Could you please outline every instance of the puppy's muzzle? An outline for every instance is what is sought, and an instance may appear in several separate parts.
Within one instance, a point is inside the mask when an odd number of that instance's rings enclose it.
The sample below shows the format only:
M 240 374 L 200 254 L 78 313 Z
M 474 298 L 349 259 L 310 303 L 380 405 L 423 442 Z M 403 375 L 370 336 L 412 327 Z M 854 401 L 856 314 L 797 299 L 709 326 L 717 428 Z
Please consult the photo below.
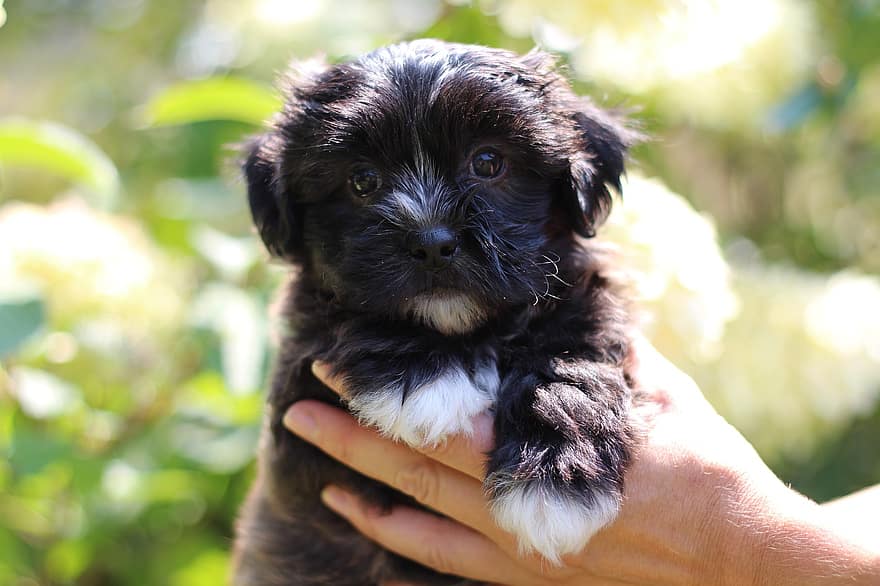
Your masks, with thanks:
M 410 233 L 407 238 L 407 244 L 411 257 L 421 264 L 426 270 L 440 270 L 450 265 L 459 247 L 460 241 L 457 233 L 446 226 L 434 226 Z

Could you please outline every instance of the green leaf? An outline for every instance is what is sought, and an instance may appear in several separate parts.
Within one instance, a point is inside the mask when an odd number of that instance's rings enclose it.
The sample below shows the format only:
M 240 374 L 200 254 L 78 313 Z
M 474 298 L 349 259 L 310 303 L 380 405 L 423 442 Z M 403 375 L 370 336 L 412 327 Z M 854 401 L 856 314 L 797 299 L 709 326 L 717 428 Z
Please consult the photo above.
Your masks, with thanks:
M 89 188 L 97 198 L 96 205 L 106 209 L 113 204 L 119 191 L 119 174 L 114 164 L 102 150 L 85 136 L 68 127 L 52 122 L 19 118 L 0 119 L 0 162 L 31 166 L 57 174 Z
M 15 419 L 10 456 L 8 461 L 16 475 L 27 476 L 38 474 L 46 467 L 54 462 L 73 462 L 76 457 L 74 446 L 68 442 L 64 441 L 46 433 L 44 429 L 38 427 L 23 416 L 19 415 Z
M 279 96 L 270 88 L 245 79 L 228 77 L 182 82 L 171 86 L 145 104 L 138 117 L 141 126 L 150 127 L 185 124 L 209 120 L 228 120 L 257 125 L 262 125 L 272 114 L 280 109 L 282 102 Z
M 28 339 L 42 328 L 46 319 L 43 301 L 37 297 L 26 297 L 20 298 L 0 296 L 0 358 L 12 353 L 22 346 Z
M 57 581 L 63 583 L 70 583 L 86 569 L 93 556 L 93 551 L 89 544 L 84 541 L 67 540 L 54 544 L 46 553 L 46 565 L 48 573 Z
M 225 550 L 209 550 L 202 553 L 185 567 L 180 569 L 172 576 L 171 583 L 175 586 L 211 586 L 228 582 L 228 572 L 230 565 L 229 553 Z

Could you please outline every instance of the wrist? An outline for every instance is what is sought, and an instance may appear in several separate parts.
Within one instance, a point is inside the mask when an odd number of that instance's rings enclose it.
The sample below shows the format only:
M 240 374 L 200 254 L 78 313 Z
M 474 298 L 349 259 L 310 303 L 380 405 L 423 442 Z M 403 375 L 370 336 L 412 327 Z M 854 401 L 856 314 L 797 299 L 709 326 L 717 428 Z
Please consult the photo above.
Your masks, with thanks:
M 715 529 L 707 532 L 710 536 L 709 562 L 703 583 L 721 586 L 761 586 L 774 583 L 767 579 L 769 567 L 775 565 L 768 555 L 771 546 L 771 537 L 782 524 L 781 512 L 793 507 L 795 497 L 801 498 L 788 489 L 771 473 L 763 477 L 759 483 L 757 474 L 738 474 L 734 471 L 722 470 L 715 474 L 720 478 L 716 490 L 718 502 L 714 504 L 712 513 Z

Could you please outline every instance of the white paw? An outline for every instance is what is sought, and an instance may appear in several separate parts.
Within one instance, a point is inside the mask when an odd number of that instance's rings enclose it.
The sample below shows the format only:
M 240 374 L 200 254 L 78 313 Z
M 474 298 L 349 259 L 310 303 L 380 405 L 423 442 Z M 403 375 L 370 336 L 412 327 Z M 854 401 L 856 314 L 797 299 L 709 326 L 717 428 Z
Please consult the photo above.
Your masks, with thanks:
M 498 376 L 493 362 L 489 373 L 487 367 L 475 375 L 476 382 L 458 368 L 449 369 L 440 376 L 408 393 L 404 401 L 401 389 L 397 388 L 356 396 L 350 402 L 351 409 L 364 422 L 377 428 L 384 434 L 416 447 L 435 446 L 452 434 L 472 434 L 472 417 L 490 408 L 494 401 L 498 383 Z
M 619 498 L 614 494 L 593 492 L 591 502 L 586 498 L 576 500 L 554 492 L 547 483 L 537 480 L 506 489 L 492 500 L 491 510 L 496 523 L 502 528 L 516 536 L 521 555 L 536 551 L 553 564 L 560 565 L 562 556 L 581 551 L 593 535 L 615 518 L 619 508 Z

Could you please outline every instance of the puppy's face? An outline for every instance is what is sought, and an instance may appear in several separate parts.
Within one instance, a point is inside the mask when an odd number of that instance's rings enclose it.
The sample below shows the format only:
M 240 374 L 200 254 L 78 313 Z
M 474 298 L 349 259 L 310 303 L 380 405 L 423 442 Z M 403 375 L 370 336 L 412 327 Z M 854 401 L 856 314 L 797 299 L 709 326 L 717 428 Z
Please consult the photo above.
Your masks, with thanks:
M 572 92 L 544 54 L 532 53 L 522 58 L 506 51 L 429 41 L 418 41 L 381 49 L 353 62 L 292 75 L 285 108 L 272 131 L 254 141 L 245 168 L 253 217 L 264 241 L 272 253 L 303 264 L 323 289 L 350 308 L 419 322 L 447 334 L 466 333 L 507 307 L 534 302 L 549 294 L 557 263 L 571 251 L 575 232 L 589 237 L 611 205 L 607 185 L 618 186 L 628 136 L 618 122 Z

